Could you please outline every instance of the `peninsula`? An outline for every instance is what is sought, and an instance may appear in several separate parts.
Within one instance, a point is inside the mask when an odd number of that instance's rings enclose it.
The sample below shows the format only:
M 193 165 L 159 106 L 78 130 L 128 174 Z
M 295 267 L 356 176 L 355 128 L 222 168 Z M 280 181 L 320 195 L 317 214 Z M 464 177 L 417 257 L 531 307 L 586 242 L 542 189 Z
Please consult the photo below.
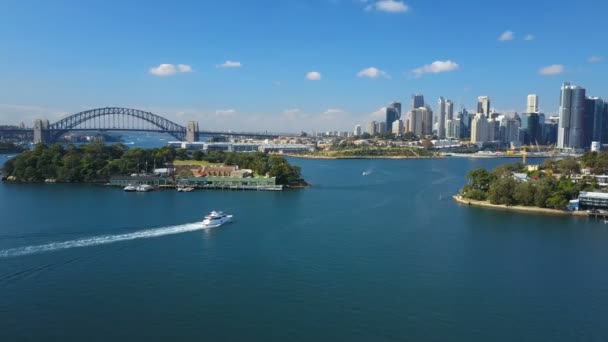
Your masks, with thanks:
M 598 194 L 602 195 L 608 185 L 608 152 L 589 152 L 578 158 L 568 158 L 560 160 L 545 160 L 541 165 L 505 164 L 497 167 L 491 171 L 481 168 L 470 171 L 466 176 L 469 181 L 454 198 L 458 203 L 487 208 L 546 214 L 569 215 L 584 215 L 588 213 L 576 211 L 580 208 L 578 200 L 581 194 Z
M 153 184 L 177 185 L 182 179 L 197 178 L 213 175 L 217 178 L 238 176 L 244 180 L 258 178 L 272 179 L 276 185 L 296 188 L 306 186 L 306 181 L 302 179 L 300 167 L 292 165 L 282 156 L 265 154 L 260 152 L 246 153 L 227 153 L 219 151 L 210 151 L 206 153 L 199 150 L 191 151 L 169 147 L 147 149 L 137 148 L 128 148 L 122 144 L 106 145 L 98 142 L 79 146 L 70 145 L 66 147 L 59 145 L 48 146 L 40 144 L 30 151 L 25 151 L 5 163 L 2 171 L 4 180 L 15 182 L 40 183 L 44 182 L 59 183 L 88 183 L 107 184 L 114 179 L 119 178 L 136 181 L 143 177 L 148 181 L 155 176 L 163 177 L 163 182 L 154 182 Z M 218 168 L 223 167 L 239 172 L 218 172 Z M 215 166 L 213 171 L 202 169 L 202 164 Z M 182 167 L 185 165 L 198 167 Z

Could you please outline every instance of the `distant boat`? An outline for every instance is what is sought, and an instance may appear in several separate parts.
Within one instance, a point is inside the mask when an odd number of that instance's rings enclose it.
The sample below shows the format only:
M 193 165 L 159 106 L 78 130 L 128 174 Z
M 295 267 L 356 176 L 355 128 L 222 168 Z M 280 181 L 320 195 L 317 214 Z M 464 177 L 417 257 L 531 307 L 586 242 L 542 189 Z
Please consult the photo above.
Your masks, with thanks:
M 362 174 L 362 176 L 367 176 L 371 174 L 371 171 L 364 171 Z
M 223 224 L 231 221 L 233 217 L 233 215 L 227 215 L 220 211 L 212 211 L 209 215 L 205 216 L 204 220 L 202 222 L 203 227 L 210 228 L 214 227 L 218 227 Z
M 139 192 L 148 192 L 153 190 L 153 187 L 150 185 L 144 184 L 136 186 L 136 191 Z
M 137 191 L 137 187 L 133 185 L 130 184 L 125 187 L 124 186 L 124 191 L 127 192 L 133 192 Z

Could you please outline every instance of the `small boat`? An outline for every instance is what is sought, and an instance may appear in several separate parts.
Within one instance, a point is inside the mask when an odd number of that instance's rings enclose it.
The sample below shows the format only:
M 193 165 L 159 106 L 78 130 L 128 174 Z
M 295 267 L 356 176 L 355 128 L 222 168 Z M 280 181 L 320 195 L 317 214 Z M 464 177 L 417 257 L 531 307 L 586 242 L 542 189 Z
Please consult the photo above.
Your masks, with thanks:
M 153 190 L 153 187 L 150 185 L 144 184 L 136 186 L 136 191 L 139 192 L 148 192 Z
M 194 191 L 194 188 L 192 187 L 177 187 L 177 191 L 180 192 L 190 192 Z
M 220 211 L 212 211 L 209 215 L 205 216 L 204 220 L 202 222 L 203 227 L 209 228 L 214 227 L 218 227 L 222 225 L 231 221 L 233 217 L 233 215 L 227 215 Z
M 137 187 L 133 185 L 130 184 L 125 187 L 124 186 L 124 191 L 127 192 L 133 192 L 137 191 Z

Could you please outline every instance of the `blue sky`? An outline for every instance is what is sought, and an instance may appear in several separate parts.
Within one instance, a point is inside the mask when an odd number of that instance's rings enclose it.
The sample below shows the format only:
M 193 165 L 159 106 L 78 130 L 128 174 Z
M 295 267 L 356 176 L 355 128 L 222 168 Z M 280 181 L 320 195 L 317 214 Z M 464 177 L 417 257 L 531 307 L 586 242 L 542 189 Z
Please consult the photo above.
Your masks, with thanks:
M 477 96 L 489 95 L 495 110 L 522 112 L 528 93 L 539 94 L 541 110 L 551 114 L 557 110 L 560 83 L 569 81 L 582 85 L 593 96 L 608 97 L 608 46 L 604 42 L 608 29 L 605 20 L 607 1 L 581 0 L 564 7 L 560 2 L 521 0 L 495 2 L 415 0 L 407 1 L 338 0 L 182 1 L 43 1 L 3 0 L 0 16 L 0 123 L 31 122 L 34 118 L 45 117 L 51 120 L 85 109 L 107 106 L 119 106 L 147 109 L 181 123 L 196 118 L 204 129 L 350 130 L 355 123 L 365 124 L 382 107 L 395 100 L 408 104 L 411 93 L 422 93 L 434 109 L 438 95 L 450 98 L 459 106 L 474 107 Z M 545 75 L 540 70 L 550 66 Z

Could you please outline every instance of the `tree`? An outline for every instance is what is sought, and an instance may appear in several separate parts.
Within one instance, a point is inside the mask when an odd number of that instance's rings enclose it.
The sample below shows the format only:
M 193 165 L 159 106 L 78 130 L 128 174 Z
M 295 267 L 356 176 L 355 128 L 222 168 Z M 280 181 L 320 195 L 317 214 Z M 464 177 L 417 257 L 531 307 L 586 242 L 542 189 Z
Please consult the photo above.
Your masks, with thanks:
M 573 174 L 581 173 L 580 172 L 580 165 L 578 161 L 576 159 L 572 158 L 568 158 L 559 161 L 557 166 L 558 168 L 559 173 L 569 176 Z
M 536 189 L 532 182 L 521 182 L 516 185 L 513 196 L 516 203 L 521 205 L 528 206 L 534 206 L 535 202 L 535 195 Z
M 202 161 L 204 157 L 204 153 L 200 150 L 196 150 L 192 152 L 192 158 L 197 161 Z
M 498 204 L 511 205 L 515 204 L 514 194 L 517 183 L 512 177 L 504 177 L 492 182 L 488 191 L 488 200 L 493 204 Z
M 546 207 L 547 200 L 555 190 L 555 181 L 551 178 L 543 178 L 535 183 L 536 187 L 534 197 L 534 205 L 538 207 Z

